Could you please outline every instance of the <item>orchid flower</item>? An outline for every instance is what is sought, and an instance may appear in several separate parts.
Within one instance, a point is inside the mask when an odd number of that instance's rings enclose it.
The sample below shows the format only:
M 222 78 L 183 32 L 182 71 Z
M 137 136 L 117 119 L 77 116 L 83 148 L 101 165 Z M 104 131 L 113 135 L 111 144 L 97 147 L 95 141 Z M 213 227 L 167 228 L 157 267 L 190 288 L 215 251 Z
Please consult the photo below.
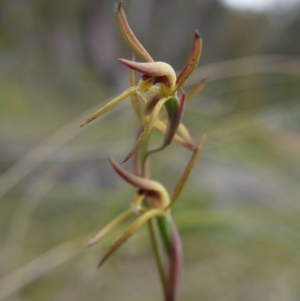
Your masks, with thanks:
M 150 219 L 156 217 L 164 216 L 168 214 L 171 201 L 169 194 L 163 185 L 156 181 L 140 177 L 130 173 L 121 168 L 113 159 L 109 157 L 109 161 L 116 172 L 128 183 L 138 188 L 138 191 L 132 202 L 131 208 L 123 212 L 109 223 L 88 242 L 86 246 L 91 246 L 100 240 L 111 231 L 124 221 L 134 215 L 139 215 L 136 219 L 126 230 L 123 234 L 112 246 L 106 253 L 101 260 L 98 266 L 99 267 L 126 241 L 137 231 L 137 229 Z M 147 205 L 142 204 L 147 197 Z
M 155 217 L 162 217 L 166 216 L 168 218 L 170 209 L 177 199 L 184 186 L 201 151 L 205 136 L 203 136 L 196 148 L 182 175 L 174 189 L 172 196 L 170 196 L 167 190 L 161 183 L 129 173 L 118 165 L 110 156 L 109 161 L 116 173 L 127 182 L 138 189 L 137 193 L 133 199 L 131 206 L 131 208 L 125 211 L 116 217 L 97 233 L 86 245 L 88 247 L 93 245 L 99 241 L 123 222 L 136 214 L 138 216 L 132 224 L 127 228 L 123 234 L 111 247 L 102 258 L 98 265 L 98 268 L 124 243 L 146 222 Z M 175 246 L 170 245 L 170 249 Z M 145 199 L 148 202 L 145 204 Z
M 143 130 L 133 147 L 126 157 L 123 162 L 127 161 L 143 143 L 153 128 L 160 130 L 165 134 L 165 139 L 163 145 L 157 149 L 162 149 L 174 140 L 193 151 L 196 147 L 190 136 L 181 124 L 181 120 L 185 101 L 185 95 L 183 92 L 178 99 L 177 93 L 181 88 L 184 83 L 197 66 L 200 58 L 202 47 L 202 39 L 196 29 L 194 39 L 192 50 L 188 60 L 181 72 L 177 76 L 173 68 L 167 63 L 158 61 L 154 61 L 150 55 L 138 40 L 132 31 L 127 21 L 126 16 L 122 8 L 122 2 L 118 6 L 118 19 L 121 30 L 125 39 L 131 47 L 145 62 L 137 62 L 133 60 L 119 59 L 122 64 L 134 71 L 141 73 L 141 77 L 137 85 L 131 79 L 131 86 L 115 98 L 101 108 L 85 120 L 81 125 L 82 126 L 92 121 L 106 112 L 128 97 L 131 97 L 133 104 L 143 126 Z M 137 106 L 137 101 L 135 97 L 138 96 L 145 101 L 146 105 L 150 102 L 146 95 L 149 90 L 158 96 L 158 100 L 149 115 L 141 117 L 140 110 Z M 166 121 L 159 121 L 158 117 L 162 107 L 166 108 L 168 115 L 168 126 Z

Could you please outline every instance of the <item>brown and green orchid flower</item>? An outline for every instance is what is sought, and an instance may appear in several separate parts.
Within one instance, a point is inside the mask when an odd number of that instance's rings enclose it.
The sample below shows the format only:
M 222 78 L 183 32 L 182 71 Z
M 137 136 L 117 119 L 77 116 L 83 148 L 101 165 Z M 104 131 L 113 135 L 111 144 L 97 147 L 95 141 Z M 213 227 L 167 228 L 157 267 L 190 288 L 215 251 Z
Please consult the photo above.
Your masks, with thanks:
M 117 174 L 127 182 L 138 189 L 137 193 L 133 199 L 131 204 L 131 208 L 125 211 L 116 217 L 97 233 L 86 245 L 88 247 L 93 245 L 99 241 L 123 222 L 131 217 L 136 215 L 138 216 L 126 230 L 123 234 L 111 247 L 102 258 L 98 265 L 98 268 L 144 224 L 151 219 L 155 217 L 165 217 L 172 223 L 171 218 L 169 214 L 171 206 L 175 203 L 187 180 L 194 166 L 201 151 L 205 136 L 203 136 L 196 148 L 181 177 L 175 187 L 171 197 L 165 187 L 159 182 L 138 176 L 128 172 L 122 168 L 110 157 L 109 158 L 110 163 Z M 171 243 L 169 247 L 171 253 L 174 246 Z
M 153 217 L 159 217 L 168 215 L 171 202 L 169 194 L 163 185 L 156 181 L 140 177 L 130 173 L 121 168 L 113 159 L 109 157 L 109 161 L 116 172 L 128 183 L 138 188 L 138 191 L 131 204 L 131 208 L 122 213 L 110 222 L 87 243 L 86 247 L 93 245 L 124 221 L 133 216 L 138 215 L 135 221 L 127 228 L 123 234 L 111 247 L 102 258 L 98 266 L 99 267 L 126 241 L 146 222 Z M 147 198 L 147 204 L 143 203 Z
M 122 2 L 118 6 L 118 19 L 121 30 L 126 40 L 131 47 L 145 62 L 137 62 L 133 60 L 119 59 L 120 62 L 132 70 L 139 72 L 142 76 L 136 86 L 131 79 L 131 86 L 118 96 L 105 105 L 85 120 L 81 125 L 82 126 L 92 121 L 103 114 L 128 97 L 135 97 L 136 94 L 148 104 L 147 92 L 150 91 L 158 96 L 159 100 L 156 103 L 153 109 L 147 118 L 140 117 L 143 115 L 137 108 L 137 100 L 134 101 L 136 110 L 143 127 L 143 131 L 133 147 L 126 157 L 124 162 L 128 160 L 145 140 L 153 128 L 155 127 L 161 131 L 165 132 L 165 139 L 163 145 L 157 149 L 162 149 L 174 139 L 193 150 L 196 145 L 190 140 L 185 141 L 185 137 L 179 137 L 177 131 L 180 127 L 180 125 L 185 99 L 184 93 L 177 99 L 177 92 L 197 66 L 200 58 L 202 46 L 202 39 L 196 30 L 192 50 L 190 56 L 186 64 L 177 77 L 173 68 L 167 63 L 153 60 L 152 58 L 138 40 L 132 31 L 128 23 L 124 12 L 122 8 Z M 160 123 L 158 120 L 159 113 L 164 106 L 168 114 L 168 126 L 166 122 Z

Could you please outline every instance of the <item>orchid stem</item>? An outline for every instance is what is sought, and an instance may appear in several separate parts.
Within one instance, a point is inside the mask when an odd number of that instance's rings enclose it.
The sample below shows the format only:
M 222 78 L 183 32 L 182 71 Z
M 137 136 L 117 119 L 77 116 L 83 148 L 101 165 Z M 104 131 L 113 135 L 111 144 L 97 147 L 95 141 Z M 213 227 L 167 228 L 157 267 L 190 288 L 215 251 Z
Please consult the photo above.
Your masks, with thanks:
M 159 221 L 159 218 L 153 218 L 148 221 L 148 228 L 150 237 L 150 241 L 152 246 L 154 257 L 156 264 L 161 283 L 164 292 L 165 300 L 167 299 L 167 278 L 165 268 L 163 262 L 162 254 L 159 251 L 159 246 L 158 231 L 156 231 L 155 226 L 154 220 L 157 222 L 159 233 L 163 242 L 165 247 L 170 244 L 171 237 L 169 234 L 170 239 L 166 239 L 168 232 L 165 226 L 163 221 Z M 141 168 L 142 176 L 145 177 L 149 176 L 150 172 L 147 168 L 147 162 L 149 163 L 147 159 L 149 159 L 147 154 L 148 152 L 149 138 L 150 140 L 151 132 L 143 144 L 140 149 L 141 159 Z M 167 231 L 163 231 L 163 229 L 166 230 Z

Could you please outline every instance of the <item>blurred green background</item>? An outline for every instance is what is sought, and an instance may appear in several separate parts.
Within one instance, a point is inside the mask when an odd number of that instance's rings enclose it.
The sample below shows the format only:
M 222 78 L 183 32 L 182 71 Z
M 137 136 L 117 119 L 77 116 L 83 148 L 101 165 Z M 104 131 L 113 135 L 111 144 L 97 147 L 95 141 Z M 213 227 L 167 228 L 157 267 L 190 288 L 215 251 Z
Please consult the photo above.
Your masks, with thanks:
M 145 226 L 135 235 L 97 272 L 96 266 L 102 254 L 125 228 L 120 228 L 92 249 L 84 250 L 83 244 L 112 218 L 129 206 L 135 190 L 117 177 L 107 162 L 108 154 L 121 161 L 132 145 L 137 122 L 128 99 L 88 127 L 79 128 L 79 124 L 92 112 L 128 86 L 128 70 L 116 61 L 118 57 L 130 58 L 131 50 L 119 32 L 113 1 L 85 0 L 9 0 L 0 2 L 0 256 L 0 300 L 58 300 L 129 300 L 163 300 Z M 209 77 L 201 95 L 187 105 L 183 119 L 196 141 L 206 132 L 207 137 L 201 157 L 173 212 L 183 240 L 185 267 L 180 300 L 243 301 L 266 300 L 292 301 L 300 299 L 300 184 L 300 2 L 296 1 L 290 6 L 283 0 L 263 11 L 235 9 L 215 0 L 172 1 L 162 0 L 125 0 L 123 5 L 133 30 L 154 59 L 169 62 L 177 71 L 182 68 L 190 52 L 195 27 L 203 37 L 203 52 L 199 67 L 185 85 L 186 91 L 204 77 Z M 153 176 L 172 190 L 190 156 L 189 152 L 174 144 L 161 154 L 153 156 Z M 129 170 L 133 167 L 130 162 L 124 166 Z

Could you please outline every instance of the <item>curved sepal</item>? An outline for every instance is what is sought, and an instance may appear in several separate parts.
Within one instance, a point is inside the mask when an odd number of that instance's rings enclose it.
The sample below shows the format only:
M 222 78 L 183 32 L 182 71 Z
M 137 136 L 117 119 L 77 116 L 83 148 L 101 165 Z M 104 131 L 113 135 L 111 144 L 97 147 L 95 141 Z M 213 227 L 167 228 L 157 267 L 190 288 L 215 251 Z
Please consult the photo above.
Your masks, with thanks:
M 124 11 L 122 7 L 122 2 L 120 2 L 118 6 L 118 17 L 119 25 L 124 37 L 127 42 L 136 53 L 146 61 L 150 62 L 154 60 L 152 58 L 150 55 L 138 40 L 131 29 L 129 25 Z
M 166 189 L 163 185 L 156 181 L 141 177 L 138 176 L 130 173 L 125 170 L 119 165 L 110 157 L 108 158 L 111 164 L 114 169 L 119 175 L 121 177 L 127 182 L 132 185 L 138 188 L 143 190 L 145 194 L 150 196 L 155 197 L 161 201 L 163 209 L 169 205 L 170 201 L 169 195 Z
M 202 47 L 202 39 L 198 31 L 196 29 L 195 34 L 194 41 L 191 54 L 186 64 L 182 70 L 177 77 L 175 90 L 177 90 L 182 86 L 186 79 L 187 79 L 197 66 L 201 55 Z

